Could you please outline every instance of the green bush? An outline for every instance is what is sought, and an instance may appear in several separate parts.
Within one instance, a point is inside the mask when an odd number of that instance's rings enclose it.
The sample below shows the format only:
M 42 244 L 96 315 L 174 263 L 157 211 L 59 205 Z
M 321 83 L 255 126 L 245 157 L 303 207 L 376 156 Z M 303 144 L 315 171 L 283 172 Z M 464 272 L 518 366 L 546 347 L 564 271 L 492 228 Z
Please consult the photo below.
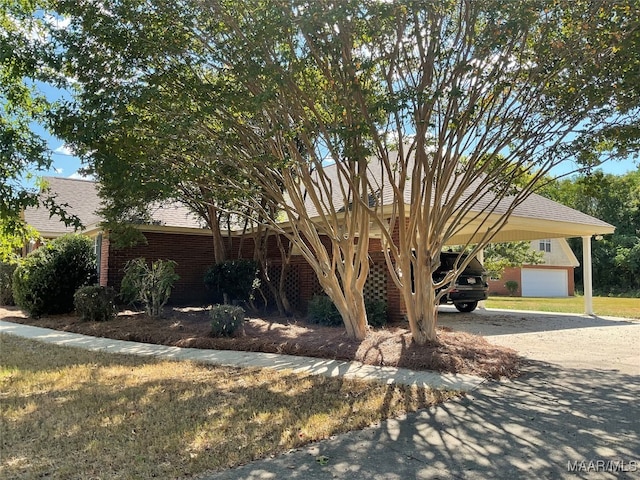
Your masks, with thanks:
M 16 304 L 30 315 L 35 317 L 45 314 L 55 314 L 72 312 L 74 308 L 74 294 L 79 287 L 97 283 L 96 260 L 91 239 L 80 235 L 65 235 L 54 240 L 37 249 L 26 257 L 18 266 L 13 275 L 13 294 Z
M 387 324 L 388 318 L 387 305 L 385 301 L 381 300 L 370 300 L 365 302 L 365 307 L 367 315 L 368 324 L 373 327 L 381 327 Z
M 130 261 L 126 264 L 124 270 L 125 274 L 121 283 L 120 298 L 129 303 L 140 302 L 149 316 L 156 317 L 161 315 L 162 309 L 169 299 L 174 283 L 180 278 L 175 272 L 176 262 L 169 260 L 158 260 L 148 265 L 144 258 L 137 258 Z
M 228 301 L 246 301 L 251 298 L 254 290 L 260 286 L 258 263 L 254 260 L 242 259 L 236 259 L 219 263 L 209 268 L 205 274 L 204 279 L 205 285 L 215 291 L 228 296 Z
M 505 282 L 505 286 L 511 295 L 513 295 L 517 292 L 519 285 L 517 281 L 513 280 L 509 280 Z
M 313 323 L 328 326 L 340 326 L 344 324 L 341 316 L 337 308 L 328 296 L 324 295 L 316 295 L 309 301 L 308 308 L 308 319 Z M 367 320 L 369 325 L 375 327 L 381 327 L 387 324 L 387 303 L 381 300 L 370 300 L 365 302 L 365 309 L 367 313 Z
M 243 329 L 245 314 L 244 309 L 238 306 L 222 305 L 213 305 L 210 311 L 212 332 L 211 331 L 212 336 L 231 336 L 237 333 L 241 333 Z
M 115 304 L 116 293 L 111 287 L 96 286 L 85 286 L 78 289 L 74 295 L 74 304 L 76 312 L 80 315 L 82 320 L 91 321 L 107 321 L 115 318 L 117 312 Z
M 337 308 L 328 296 L 324 295 L 314 295 L 308 303 L 308 317 L 311 322 L 314 323 L 327 326 L 339 326 L 344 324 L 341 316 Z
M 13 305 L 14 301 L 12 289 L 12 276 L 17 266 L 18 265 L 14 263 L 0 262 L 0 305 Z

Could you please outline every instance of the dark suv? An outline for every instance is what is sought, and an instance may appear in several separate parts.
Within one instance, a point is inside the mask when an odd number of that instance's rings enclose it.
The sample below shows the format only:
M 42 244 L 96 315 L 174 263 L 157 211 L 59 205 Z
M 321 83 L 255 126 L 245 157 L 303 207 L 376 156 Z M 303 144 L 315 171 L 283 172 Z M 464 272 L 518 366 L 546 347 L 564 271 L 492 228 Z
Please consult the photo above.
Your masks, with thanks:
M 481 263 L 474 257 L 465 269 L 456 280 L 454 285 L 447 295 L 442 297 L 441 303 L 452 303 L 459 312 L 470 312 L 476 309 L 478 302 L 487 299 L 488 295 L 487 273 Z M 441 252 L 441 264 L 437 271 L 433 275 L 435 282 L 443 279 L 447 272 L 453 270 L 459 254 L 454 252 Z M 464 261 L 464 257 L 460 261 Z

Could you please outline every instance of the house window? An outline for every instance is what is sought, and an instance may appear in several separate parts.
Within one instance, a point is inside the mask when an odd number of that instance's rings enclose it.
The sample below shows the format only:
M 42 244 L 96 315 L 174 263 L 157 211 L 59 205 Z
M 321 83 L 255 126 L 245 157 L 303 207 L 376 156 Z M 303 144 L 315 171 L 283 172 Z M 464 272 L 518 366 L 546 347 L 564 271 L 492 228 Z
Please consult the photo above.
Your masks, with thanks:
M 551 252 L 551 240 L 549 239 L 543 239 L 545 240 L 540 240 L 539 245 L 539 250 L 543 252 Z

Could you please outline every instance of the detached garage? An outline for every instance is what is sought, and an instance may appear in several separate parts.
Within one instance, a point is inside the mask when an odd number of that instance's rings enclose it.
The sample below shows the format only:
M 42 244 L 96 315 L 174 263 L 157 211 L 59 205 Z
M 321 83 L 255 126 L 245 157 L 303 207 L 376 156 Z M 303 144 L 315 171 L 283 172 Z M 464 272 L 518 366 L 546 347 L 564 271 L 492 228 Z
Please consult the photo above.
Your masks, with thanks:
M 506 287 L 505 282 L 514 280 L 518 285 L 517 296 L 530 297 L 566 297 L 575 295 L 574 269 L 579 263 L 566 240 L 561 238 L 536 240 L 531 242 L 531 249 L 541 252 L 543 259 L 542 264 L 528 264 L 521 267 L 513 267 L 507 268 L 499 279 L 489 279 L 490 295 L 513 295 Z
M 522 297 L 565 297 L 569 296 L 569 285 L 568 271 L 564 269 L 532 268 L 523 268 L 521 272 L 522 287 Z

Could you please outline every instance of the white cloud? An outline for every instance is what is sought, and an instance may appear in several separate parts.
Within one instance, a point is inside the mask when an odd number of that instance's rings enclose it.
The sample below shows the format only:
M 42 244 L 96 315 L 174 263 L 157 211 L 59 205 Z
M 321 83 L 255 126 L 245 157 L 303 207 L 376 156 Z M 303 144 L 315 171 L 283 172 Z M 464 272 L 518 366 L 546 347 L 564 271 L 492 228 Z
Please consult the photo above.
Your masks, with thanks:
M 62 144 L 52 152 L 63 155 L 71 156 L 75 156 L 74 152 L 69 145 L 65 144 Z
M 94 180 L 94 177 L 90 175 L 86 176 L 82 175 L 77 171 L 71 175 L 67 178 L 75 179 L 88 180 Z

